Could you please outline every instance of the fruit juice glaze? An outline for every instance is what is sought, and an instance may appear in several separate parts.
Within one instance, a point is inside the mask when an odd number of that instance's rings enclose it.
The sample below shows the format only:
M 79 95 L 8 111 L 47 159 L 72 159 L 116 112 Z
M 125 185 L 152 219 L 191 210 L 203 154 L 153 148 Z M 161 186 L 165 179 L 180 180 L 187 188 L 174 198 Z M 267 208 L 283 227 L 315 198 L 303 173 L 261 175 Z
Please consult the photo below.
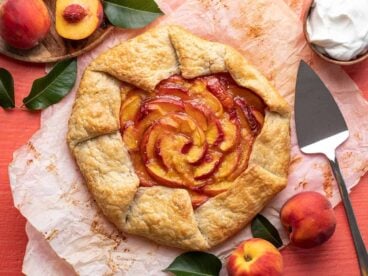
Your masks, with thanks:
M 262 99 L 249 90 L 236 84 L 229 74 L 217 74 L 188 80 L 176 75 L 160 82 L 153 93 L 149 94 L 137 88 L 130 89 L 123 101 L 121 109 L 121 130 L 123 139 L 128 149 L 141 186 L 165 185 L 164 186 L 187 189 L 192 199 L 193 206 L 197 207 L 204 203 L 208 198 L 226 191 L 234 181 L 247 167 L 249 157 L 255 137 L 260 133 L 263 124 L 266 107 Z

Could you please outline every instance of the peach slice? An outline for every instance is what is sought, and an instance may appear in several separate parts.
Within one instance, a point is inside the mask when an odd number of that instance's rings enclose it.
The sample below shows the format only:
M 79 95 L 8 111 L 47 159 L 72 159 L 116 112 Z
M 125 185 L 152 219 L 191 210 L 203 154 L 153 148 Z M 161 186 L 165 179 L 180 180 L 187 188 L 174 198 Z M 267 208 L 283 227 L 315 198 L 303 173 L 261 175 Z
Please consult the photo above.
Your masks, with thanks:
M 203 159 L 206 151 L 206 147 L 200 148 L 193 146 L 190 151 L 186 154 L 182 154 L 182 148 L 190 141 L 188 137 L 180 134 L 178 135 L 173 134 L 171 135 L 161 135 L 160 138 L 158 150 L 161 157 L 165 166 L 170 168 L 174 168 L 187 185 L 191 187 L 198 187 L 204 184 L 200 182 L 196 182 L 193 176 L 193 164 L 189 163 L 188 160 L 197 162 Z
M 211 145 L 218 145 L 223 142 L 224 138 L 224 134 L 220 121 L 217 119 L 213 118 L 213 119 L 210 123 L 208 128 L 206 132 L 206 138 L 207 142 Z
M 210 120 L 210 118 L 214 117 L 214 114 L 207 107 L 202 104 L 193 101 L 189 101 L 184 103 L 186 113 L 196 121 L 201 129 L 204 131 L 206 131 L 208 127 L 208 120 Z
M 208 144 L 206 143 L 202 146 L 192 146 L 191 148 L 186 155 L 186 161 L 190 164 L 195 165 L 200 164 L 203 159 L 205 157 L 208 150 Z
M 155 159 L 156 151 L 155 147 L 156 141 L 162 130 L 158 123 L 156 123 L 149 128 L 145 131 L 140 145 L 140 150 L 143 163 L 147 163 L 153 159 Z
M 170 138 L 172 137 L 169 133 L 168 127 L 162 124 L 158 121 L 148 129 L 146 131 L 141 142 L 141 150 L 140 148 L 143 163 L 144 163 L 150 175 L 158 181 L 166 184 L 172 186 L 181 186 L 185 185 L 185 184 L 172 167 L 173 160 L 172 159 L 175 155 L 171 154 L 176 151 L 173 147 L 172 139 L 169 139 L 169 143 L 165 142 L 165 138 L 169 137 Z M 175 142 L 180 142 L 178 138 Z M 186 141 L 182 142 L 183 145 Z
M 177 126 L 178 132 L 186 135 L 192 138 L 193 145 L 196 146 L 200 146 L 204 144 L 206 140 L 205 134 L 194 120 L 186 114 L 184 113 L 181 113 L 177 114 L 172 114 L 169 119 L 173 119 L 178 125 Z M 162 120 L 163 124 L 165 124 L 165 120 Z
M 251 135 L 246 136 L 248 137 L 243 137 L 238 147 L 240 148 L 241 153 L 235 170 L 228 176 L 228 181 L 232 181 L 238 177 L 247 167 L 248 165 L 249 157 L 252 146 L 254 139 L 255 138 Z
M 42 0 L 7 0 L 2 3 L 0 9 L 0 34 L 4 41 L 15 48 L 24 49 L 29 49 L 36 46 L 46 36 L 49 31 L 51 23 L 51 20 L 46 6 Z
M 145 131 L 141 144 L 141 151 L 148 156 L 142 158 L 146 162 L 154 157 L 155 152 L 161 157 L 166 167 L 172 166 L 173 159 L 178 160 L 176 163 L 183 163 L 186 156 L 190 156 L 195 162 L 202 157 L 204 149 L 198 150 L 205 142 L 205 138 L 204 134 L 195 122 L 188 115 L 179 113 L 181 114 L 171 114 L 160 119 L 153 124 L 149 129 Z M 184 147 L 189 143 L 193 143 L 187 151 L 187 155 L 182 152 Z
M 232 98 L 231 94 L 227 92 L 227 88 L 225 87 L 224 82 L 220 82 L 220 81 L 216 76 L 206 77 L 207 87 L 207 89 L 215 96 L 217 97 L 222 104 L 226 109 L 230 109 L 233 108 L 234 104 L 233 98 Z
M 186 101 L 184 104 L 186 113 L 195 119 L 201 128 L 205 131 L 206 131 L 209 126 L 209 122 L 213 120 L 218 120 L 215 115 L 213 111 L 202 102 L 198 102 L 197 100 L 192 100 L 190 101 Z
M 126 144 L 128 148 L 128 150 L 133 151 L 138 150 L 138 142 L 142 137 L 144 133 L 153 123 L 161 118 L 161 114 L 157 112 L 152 112 L 141 121 L 137 123 L 130 122 L 127 126 L 123 127 L 122 133 L 123 135 L 123 140 Z M 124 125 L 124 123 L 121 124 Z
M 157 154 L 161 159 L 163 163 L 166 168 L 174 167 L 174 163 L 177 158 L 181 158 L 179 162 L 182 162 L 184 158 L 183 158 L 181 153 L 180 153 L 182 148 L 189 140 L 189 138 L 182 135 L 168 134 L 170 133 L 165 132 L 161 132 L 160 136 L 159 137 L 156 142 L 156 152 Z
M 141 97 L 139 95 L 133 94 L 133 95 L 127 98 L 124 102 L 121 108 L 120 114 L 121 114 L 120 120 L 122 121 L 120 122 L 133 121 L 134 121 L 140 109 L 140 108 L 142 101 Z
M 184 87 L 188 86 L 187 85 L 186 79 L 185 79 L 180 75 L 172 75 L 167 79 L 163 80 L 158 84 L 157 88 L 159 88 L 163 85 L 170 83 L 180 84 Z
M 136 120 L 138 122 L 142 120 L 148 115 L 152 112 L 157 112 L 163 116 L 169 113 L 184 111 L 184 105 L 181 99 L 177 97 L 173 96 L 158 96 L 153 98 L 152 98 L 142 104 L 137 117 Z
M 128 150 L 130 151 L 134 151 L 138 150 L 138 141 L 143 137 L 146 130 L 153 124 L 161 118 L 161 114 L 157 112 L 152 112 L 141 121 L 138 123 L 133 123 L 132 121 L 128 121 L 131 123 L 125 124 L 125 125 L 122 131 L 123 136 L 123 140 L 127 146 Z
M 146 165 L 147 170 L 150 175 L 160 183 L 167 185 L 167 186 L 176 188 L 179 187 L 184 187 L 186 186 L 183 180 L 178 176 L 176 171 L 175 170 L 171 170 L 167 171 L 163 169 L 161 165 L 155 161 L 152 161 L 147 164 Z
M 264 114 L 258 110 L 253 108 L 252 107 L 252 111 L 253 115 L 257 121 L 258 121 L 259 125 L 263 126 L 264 122 Z
M 137 136 L 138 138 L 137 130 L 132 122 L 129 122 L 125 124 L 123 129 L 122 130 L 122 137 L 124 142 L 126 146 L 129 151 L 134 151 L 138 150 L 138 141 Z
M 183 153 L 183 149 L 188 145 L 192 144 L 191 139 L 185 135 L 179 134 L 173 134 L 161 133 L 156 143 L 156 152 L 159 157 L 166 168 L 173 168 L 191 185 L 195 186 L 198 184 L 194 183 L 193 175 L 193 170 L 191 165 L 194 165 L 200 162 L 204 157 L 207 151 L 207 144 L 201 147 L 192 145 L 188 150 Z
M 248 89 L 244 88 L 245 87 L 240 87 L 236 85 L 229 85 L 228 91 L 236 97 L 239 96 L 244 99 L 245 102 L 249 105 L 254 107 L 258 110 L 263 110 L 267 107 L 266 106 L 262 99 L 254 93 Z
M 241 136 L 243 138 L 250 134 L 251 134 L 251 130 L 249 126 L 248 122 L 245 116 L 241 107 L 236 104 L 235 105 L 235 111 L 237 118 L 238 118 L 241 131 L 240 130 Z
M 188 190 L 190 191 L 188 191 L 191 198 L 192 204 L 192 205 L 194 209 L 200 206 L 210 198 L 207 195 L 199 193 L 192 191 Z
M 220 150 L 224 152 L 225 152 L 231 149 L 238 143 L 240 136 L 240 129 L 238 125 L 238 120 L 231 120 L 227 117 L 226 116 L 220 120 L 221 124 L 221 128 L 223 132 L 223 140 L 219 145 Z
M 163 116 L 158 112 L 151 112 L 142 120 L 138 122 L 137 121 L 137 117 L 141 116 L 139 114 L 138 112 L 135 122 L 135 125 L 137 129 L 138 138 L 142 136 L 140 135 L 143 135 L 143 132 L 152 124 L 156 121 L 160 119 Z
M 183 100 L 188 100 L 190 99 L 189 94 L 189 90 L 180 83 L 172 82 L 165 82 L 161 84 L 160 84 L 156 90 L 157 94 L 160 95 L 170 95 L 178 97 L 182 99 Z
M 253 135 L 257 135 L 260 133 L 262 126 L 255 116 L 254 113 L 255 109 L 251 106 L 246 103 L 244 99 L 240 97 L 236 97 L 234 100 L 237 106 L 241 109 L 242 113 L 246 120 Z
M 221 103 L 218 99 L 217 97 L 216 97 L 206 89 L 206 84 L 202 81 L 196 80 L 192 86 L 190 92 L 198 101 L 202 103 L 206 106 L 218 117 L 220 117 L 223 113 L 223 107 Z
M 158 184 L 157 183 L 157 182 L 152 179 L 148 173 L 145 166 L 142 161 L 141 158 L 140 154 L 137 152 L 135 152 L 130 154 L 135 170 L 140 181 L 140 185 L 146 187 L 150 187 Z
M 103 19 L 103 8 L 101 2 L 98 0 L 56 0 L 56 7 L 55 17 L 56 25 L 56 30 L 59 35 L 64 38 L 74 40 L 80 40 L 88 37 L 98 28 L 101 23 Z
M 216 179 L 224 179 L 228 176 L 233 172 L 234 172 L 239 165 L 238 163 L 241 155 L 242 149 L 238 148 L 237 147 L 236 150 L 225 155 L 215 175 L 214 175 Z
M 218 152 L 210 150 L 209 150 L 204 158 L 202 163 L 197 167 L 195 168 L 194 173 L 194 179 L 197 180 L 204 180 L 209 178 L 214 175 L 214 174 L 217 170 L 222 160 L 222 154 Z
M 186 187 L 190 189 L 194 189 L 195 190 L 203 186 L 203 184 L 204 183 L 195 181 L 195 180 L 193 176 L 193 169 L 191 165 L 185 162 L 186 161 L 182 158 L 185 156 L 182 156 L 178 155 L 174 157 L 173 164 L 174 164 L 174 168 L 177 173 L 186 184 Z
M 174 160 L 175 158 L 176 169 L 180 172 L 191 182 L 191 177 L 188 176 L 191 174 L 191 169 L 186 165 L 184 161 L 190 161 L 187 163 L 194 163 L 203 158 L 204 155 L 207 150 L 206 147 L 206 138 L 202 130 L 198 126 L 194 120 L 186 114 L 182 113 L 177 114 L 173 114 L 160 120 L 160 124 L 170 127 L 174 128 L 178 134 L 172 140 L 168 142 L 168 147 L 176 147 L 176 140 L 181 142 L 176 150 L 177 153 L 172 153 Z M 190 148 L 188 146 L 190 141 Z M 185 149 L 186 146 L 189 149 Z
M 234 183 L 230 182 L 226 182 L 225 180 L 225 182 L 221 182 L 208 185 L 207 185 L 203 188 L 203 192 L 207 195 L 212 197 L 227 191 L 232 185 Z
M 185 155 L 178 154 L 177 151 L 181 144 L 185 143 L 185 139 L 177 138 L 175 142 L 174 149 L 173 147 L 173 139 L 168 138 L 171 136 L 167 135 L 165 136 L 161 136 L 159 140 L 159 153 L 165 166 L 163 167 L 159 160 L 154 158 L 150 159 L 146 162 L 146 167 L 150 175 L 160 183 L 165 184 L 171 187 L 186 187 L 190 189 L 195 189 L 204 184 L 201 183 L 196 183 L 193 178 L 191 169 L 189 165 L 185 163 L 183 159 Z

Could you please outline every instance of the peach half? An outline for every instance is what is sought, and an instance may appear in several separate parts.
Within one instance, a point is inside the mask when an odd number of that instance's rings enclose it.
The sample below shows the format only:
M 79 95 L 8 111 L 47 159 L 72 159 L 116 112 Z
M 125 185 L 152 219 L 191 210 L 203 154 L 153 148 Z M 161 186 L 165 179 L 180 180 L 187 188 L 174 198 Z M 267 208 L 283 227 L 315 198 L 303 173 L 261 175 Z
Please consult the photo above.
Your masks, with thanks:
M 1 36 L 7 44 L 13 47 L 21 49 L 29 49 L 37 46 L 42 39 L 46 36 L 49 31 L 51 23 L 50 17 L 47 8 L 42 0 L 5 0 L 0 7 L 0 34 Z
M 317 246 L 328 240 L 334 233 L 336 225 L 336 218 L 330 202 L 326 197 L 316 192 L 309 191 L 300 193 L 292 197 L 285 203 L 280 212 L 281 222 L 289 231 L 290 235 L 290 239 L 294 245 L 303 248 L 309 248 Z
M 55 17 L 56 25 L 56 30 L 59 35 L 64 38 L 74 40 L 80 40 L 86 38 L 92 34 L 100 25 L 103 19 L 103 8 L 101 2 L 98 0 L 56 0 L 56 13 Z

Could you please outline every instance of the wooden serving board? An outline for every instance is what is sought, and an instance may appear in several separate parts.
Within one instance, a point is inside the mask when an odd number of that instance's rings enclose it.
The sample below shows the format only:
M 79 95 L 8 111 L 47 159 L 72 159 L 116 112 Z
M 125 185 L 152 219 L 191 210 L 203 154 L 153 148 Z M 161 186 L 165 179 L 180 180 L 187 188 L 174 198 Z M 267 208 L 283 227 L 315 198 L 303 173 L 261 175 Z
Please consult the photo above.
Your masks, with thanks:
M 90 36 L 85 39 L 76 41 L 62 38 L 57 33 L 55 27 L 55 10 L 56 0 L 43 0 L 48 8 L 51 20 L 51 26 L 48 35 L 42 40 L 38 46 L 28 50 L 16 49 L 9 46 L 0 38 L 0 53 L 15 59 L 28 62 L 43 63 L 53 62 L 80 55 L 90 50 L 95 47 L 104 40 L 105 37 L 112 31 L 114 27 L 108 23 L 105 19 L 97 30 Z M 0 4 L 4 1 L 0 0 Z

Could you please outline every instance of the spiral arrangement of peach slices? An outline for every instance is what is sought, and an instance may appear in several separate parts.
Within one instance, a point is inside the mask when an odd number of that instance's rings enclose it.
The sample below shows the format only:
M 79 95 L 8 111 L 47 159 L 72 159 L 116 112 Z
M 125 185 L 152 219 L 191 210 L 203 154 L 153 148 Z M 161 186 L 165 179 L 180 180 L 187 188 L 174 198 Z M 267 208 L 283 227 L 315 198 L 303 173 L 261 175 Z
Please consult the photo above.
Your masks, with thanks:
M 191 196 L 193 206 L 197 207 L 203 203 L 209 198 L 227 190 L 235 179 L 246 169 L 253 142 L 261 130 L 264 118 L 265 105 L 259 97 L 247 89 L 238 86 L 228 74 L 218 74 L 189 80 L 176 75 L 161 82 L 151 94 L 135 88 L 128 92 L 122 104 L 121 111 L 121 130 L 124 142 L 128 149 L 141 186 L 165 185 L 164 186 L 187 189 Z

